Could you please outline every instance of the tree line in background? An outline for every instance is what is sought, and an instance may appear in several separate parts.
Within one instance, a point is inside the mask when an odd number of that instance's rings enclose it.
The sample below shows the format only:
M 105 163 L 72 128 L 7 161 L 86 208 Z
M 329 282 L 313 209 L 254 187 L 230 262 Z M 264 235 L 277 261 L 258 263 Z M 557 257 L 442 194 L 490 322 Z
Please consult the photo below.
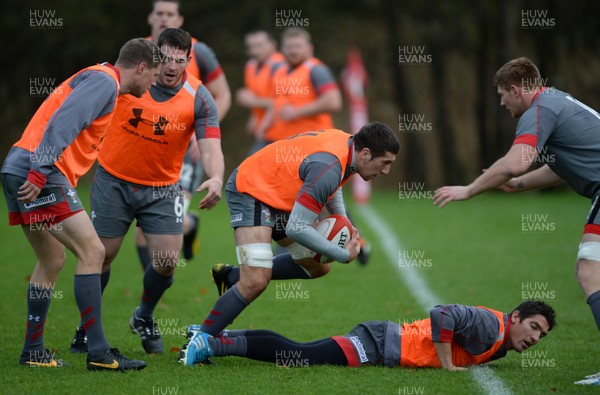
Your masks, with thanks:
M 386 122 L 398 131 L 402 146 L 391 177 L 378 180 L 378 184 L 395 188 L 399 182 L 424 182 L 429 190 L 443 184 L 467 182 L 505 153 L 513 140 L 516 121 L 501 107 L 491 80 L 496 70 L 507 61 L 525 55 L 535 61 L 547 83 L 570 93 L 593 108 L 600 109 L 600 21 L 592 11 L 595 3 L 590 0 L 572 2 L 523 0 L 509 1 L 358 0 L 353 2 L 339 0 L 307 1 L 256 0 L 251 2 L 206 0 L 201 2 L 183 1 L 184 29 L 214 49 L 225 72 L 233 92 L 243 85 L 243 69 L 246 58 L 243 43 L 244 32 L 258 28 L 269 30 L 277 37 L 282 33 L 281 10 L 293 10 L 313 36 L 315 55 L 326 63 L 338 78 L 345 64 L 348 49 L 354 45 L 360 49 L 369 77 L 366 90 L 369 102 L 370 119 Z M 58 84 L 74 72 L 93 63 L 116 60 L 118 49 L 129 38 L 150 35 L 146 20 L 152 1 L 124 2 L 113 0 L 96 0 L 85 2 L 58 0 L 42 4 L 38 1 L 27 0 L 5 5 L 0 20 L 4 40 L 0 89 L 0 113 L 4 128 L 0 138 L 0 156 L 4 158 L 10 147 L 18 138 L 45 95 L 30 88 L 39 77 Z M 245 131 L 247 112 L 235 104 L 222 124 L 223 144 L 228 173 L 243 160 L 252 140 Z M 32 26 L 32 19 L 43 15 L 61 20 L 60 26 Z M 346 108 L 334 116 L 335 126 L 348 131 L 349 115 Z

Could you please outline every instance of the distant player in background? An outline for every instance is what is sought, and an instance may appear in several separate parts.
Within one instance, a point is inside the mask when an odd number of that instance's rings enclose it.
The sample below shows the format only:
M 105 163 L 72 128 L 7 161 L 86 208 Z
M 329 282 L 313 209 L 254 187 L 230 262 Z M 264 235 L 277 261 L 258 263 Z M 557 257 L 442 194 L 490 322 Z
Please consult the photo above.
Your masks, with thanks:
M 245 35 L 245 43 L 247 54 L 249 58 L 245 66 L 244 75 L 244 87 L 239 89 L 236 94 L 236 101 L 243 107 L 250 109 L 251 113 L 246 129 L 255 137 L 255 143 L 249 153 L 251 155 L 266 145 L 263 139 L 265 130 L 268 125 L 264 114 L 273 110 L 273 103 L 270 85 L 270 79 L 275 68 L 280 66 L 285 57 L 277 49 L 277 42 L 269 32 L 262 30 L 252 30 Z
M 350 262 L 358 255 L 359 245 L 355 231 L 345 248 L 332 243 L 312 227 L 326 204 L 334 214 L 346 215 L 340 187 L 355 173 L 367 180 L 388 174 L 399 150 L 399 142 L 393 131 L 385 124 L 375 122 L 364 126 L 354 137 L 336 128 L 309 132 L 270 144 L 245 160 L 231 175 L 226 186 L 226 197 L 230 212 L 230 223 L 234 233 L 239 268 L 232 268 L 224 280 L 235 284 L 220 296 L 201 326 L 202 331 L 214 336 L 226 327 L 254 300 L 265 290 L 270 280 L 297 279 L 309 279 L 325 276 L 329 271 L 332 264 L 319 262 L 312 258 L 315 252 L 344 263 Z M 273 257 L 271 246 L 272 240 L 287 248 L 291 252 Z M 296 154 L 287 156 L 281 153 L 292 149 Z M 223 290 L 222 284 L 216 284 Z
M 1 171 L 3 187 L 8 207 L 10 225 L 20 225 L 38 260 L 30 281 L 27 296 L 27 327 L 20 363 L 27 366 L 54 367 L 61 366 L 52 353 L 44 348 L 44 328 L 56 278 L 66 262 L 65 247 L 72 251 L 77 258 L 74 283 L 75 298 L 88 339 L 87 368 L 91 370 L 119 370 L 142 369 L 147 365 L 143 361 L 129 360 L 109 345 L 105 338 L 102 322 L 101 289 L 101 272 L 105 251 L 75 190 L 79 177 L 87 172 L 95 161 L 117 107 L 117 97 L 127 94 L 140 98 L 154 81 L 159 71 L 159 51 L 155 45 L 141 38 L 128 41 L 121 49 L 115 66 L 105 63 L 83 69 L 65 81 L 48 96 L 29 123 L 21 138 L 10 150 Z
M 334 128 L 331 113 L 342 109 L 342 100 L 340 91 L 335 79 L 329 68 L 322 62 L 313 56 L 313 47 L 310 34 L 306 30 L 300 29 L 288 29 L 282 35 L 282 51 L 286 61 L 274 69 L 270 82 L 270 92 L 273 102 L 273 111 L 268 113 L 271 119 L 267 120 L 267 126 L 264 136 L 265 144 L 292 136 L 307 131 Z
M 192 37 L 193 46 L 190 61 L 186 71 L 201 81 L 211 94 L 216 104 L 219 115 L 219 121 L 223 120 L 231 105 L 231 92 L 225 75 L 213 51 L 204 43 Z M 183 254 L 185 259 L 191 259 L 199 249 L 199 243 L 197 236 L 200 218 L 195 214 L 188 212 L 192 197 L 202 180 L 203 176 L 202 163 L 196 142 L 193 138 L 186 153 L 181 171 L 180 183 L 184 190 L 184 231 Z M 152 10 L 148 16 L 148 23 L 151 27 L 151 36 L 147 38 L 156 43 L 160 34 L 167 28 L 181 28 L 185 20 L 181 12 L 181 2 L 177 0 L 154 0 Z M 139 256 L 144 270 L 151 261 L 146 241 L 141 230 L 136 226 L 136 244 Z
M 190 341 L 182 347 L 180 363 L 188 366 L 207 361 L 209 357 L 237 356 L 262 361 L 275 363 L 280 366 L 303 367 L 315 365 L 366 366 L 441 368 L 453 371 L 503 358 L 512 350 L 520 353 L 536 345 L 555 325 L 555 312 L 549 305 L 538 301 L 524 301 L 509 314 L 481 306 L 468 306 L 456 304 L 439 305 L 430 310 L 430 318 L 402 324 L 390 321 L 372 321 L 360 323 L 346 335 L 332 337 L 306 343 L 296 342 L 270 330 L 225 330 L 217 337 L 202 335 L 196 324 L 189 327 Z
M 165 60 L 155 84 L 140 98 L 125 95 L 119 98 L 118 107 L 98 159 L 99 164 L 91 191 L 91 211 L 92 223 L 106 250 L 102 275 L 102 291 L 110 279 L 110 267 L 118 252 L 131 223 L 136 219 L 148 242 L 151 260 L 143 275 L 143 291 L 139 305 L 132 314 L 129 324 L 132 331 L 140 336 L 144 350 L 149 353 L 162 353 L 164 349 L 161 336 L 153 317 L 153 312 L 161 297 L 172 284 L 176 267 L 180 265 L 179 255 L 183 236 L 183 195 L 178 181 L 184 156 L 191 136 L 196 140 L 209 179 L 200 184 L 199 191 L 207 190 L 207 195 L 199 202 L 200 209 L 210 209 L 220 201 L 223 181 L 224 161 L 220 143 L 220 130 L 215 102 L 200 81 L 185 72 L 192 48 L 191 35 L 180 29 L 165 29 L 159 37 L 158 44 Z M 71 347 L 72 352 L 84 351 L 87 347 L 84 330 L 81 326 L 77 331 Z
M 597 325 L 600 330 L 600 114 L 591 108 L 575 99 L 570 95 L 555 88 L 543 86 L 539 70 L 531 60 L 521 57 L 508 62 L 497 71 L 493 81 L 500 96 L 500 105 L 506 107 L 513 117 L 518 119 L 515 141 L 505 156 L 498 160 L 468 186 L 446 186 L 438 189 L 434 195 L 434 203 L 441 208 L 453 201 L 467 200 L 479 194 L 498 188 L 508 192 L 518 192 L 534 190 L 556 185 L 566 181 L 577 193 L 592 200 L 592 206 L 587 218 L 577 257 L 577 279 L 586 297 Z M 600 385 L 600 372 L 583 380 L 580 384 Z M 542 165 L 536 168 L 533 164 Z

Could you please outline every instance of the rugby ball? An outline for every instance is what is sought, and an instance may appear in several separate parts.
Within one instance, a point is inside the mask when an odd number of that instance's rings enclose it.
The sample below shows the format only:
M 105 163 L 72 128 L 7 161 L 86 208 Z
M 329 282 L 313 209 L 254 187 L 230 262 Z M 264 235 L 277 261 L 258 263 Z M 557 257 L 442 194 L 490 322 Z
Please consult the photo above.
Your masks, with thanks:
M 342 248 L 346 246 L 350 240 L 352 233 L 352 225 L 348 218 L 338 214 L 334 214 L 322 220 L 316 225 L 315 229 L 332 243 Z M 329 263 L 334 260 L 318 253 L 314 255 L 313 259 L 321 263 Z

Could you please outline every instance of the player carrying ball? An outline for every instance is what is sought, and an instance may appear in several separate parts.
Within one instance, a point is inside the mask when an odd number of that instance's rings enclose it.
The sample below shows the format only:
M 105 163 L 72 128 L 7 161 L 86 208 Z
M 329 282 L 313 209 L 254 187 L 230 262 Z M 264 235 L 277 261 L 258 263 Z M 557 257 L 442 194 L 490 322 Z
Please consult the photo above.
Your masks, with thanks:
M 234 231 L 239 268 L 239 282 L 233 277 L 231 283 L 236 283 L 221 296 L 202 324 L 202 331 L 215 336 L 228 325 L 255 299 L 264 291 L 271 279 L 310 279 L 326 275 L 330 269 L 330 264 L 322 264 L 312 259 L 313 251 L 341 262 L 351 262 L 359 253 L 359 244 L 355 233 L 344 249 L 330 242 L 312 227 L 325 204 L 332 213 L 346 216 L 340 188 L 354 172 L 368 180 L 387 174 L 399 150 L 399 142 L 393 131 L 384 123 L 375 122 L 365 125 L 354 137 L 338 129 L 310 131 L 271 144 L 246 159 L 231 175 L 226 186 L 226 197 L 230 212 L 230 223 Z M 271 239 L 287 248 L 291 252 L 273 257 Z M 235 277 L 233 270 L 229 273 Z

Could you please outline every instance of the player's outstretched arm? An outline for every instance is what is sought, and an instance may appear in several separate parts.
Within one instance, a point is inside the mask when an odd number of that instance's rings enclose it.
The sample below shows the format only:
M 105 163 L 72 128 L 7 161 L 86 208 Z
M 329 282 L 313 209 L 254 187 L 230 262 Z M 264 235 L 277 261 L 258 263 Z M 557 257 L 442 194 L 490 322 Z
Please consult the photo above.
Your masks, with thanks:
M 504 191 L 511 193 L 535 190 L 555 186 L 565 181 L 553 171 L 547 164 L 535 170 L 527 173 L 519 177 L 513 178 L 498 188 Z
M 467 186 L 445 186 L 436 190 L 433 199 L 433 203 L 441 208 L 453 201 L 467 200 L 486 191 L 497 188 L 504 184 L 513 178 L 523 175 L 529 168 L 537 156 L 537 152 L 535 147 L 525 144 L 514 144 L 507 154 L 496 162 L 485 172 Z
M 196 192 L 207 190 L 207 195 L 199 202 L 199 209 L 211 209 L 220 201 L 222 192 L 224 169 L 224 159 L 221 147 L 221 140 L 218 138 L 206 138 L 197 141 L 201 154 L 202 162 L 206 173 L 209 178 L 200 185 Z

